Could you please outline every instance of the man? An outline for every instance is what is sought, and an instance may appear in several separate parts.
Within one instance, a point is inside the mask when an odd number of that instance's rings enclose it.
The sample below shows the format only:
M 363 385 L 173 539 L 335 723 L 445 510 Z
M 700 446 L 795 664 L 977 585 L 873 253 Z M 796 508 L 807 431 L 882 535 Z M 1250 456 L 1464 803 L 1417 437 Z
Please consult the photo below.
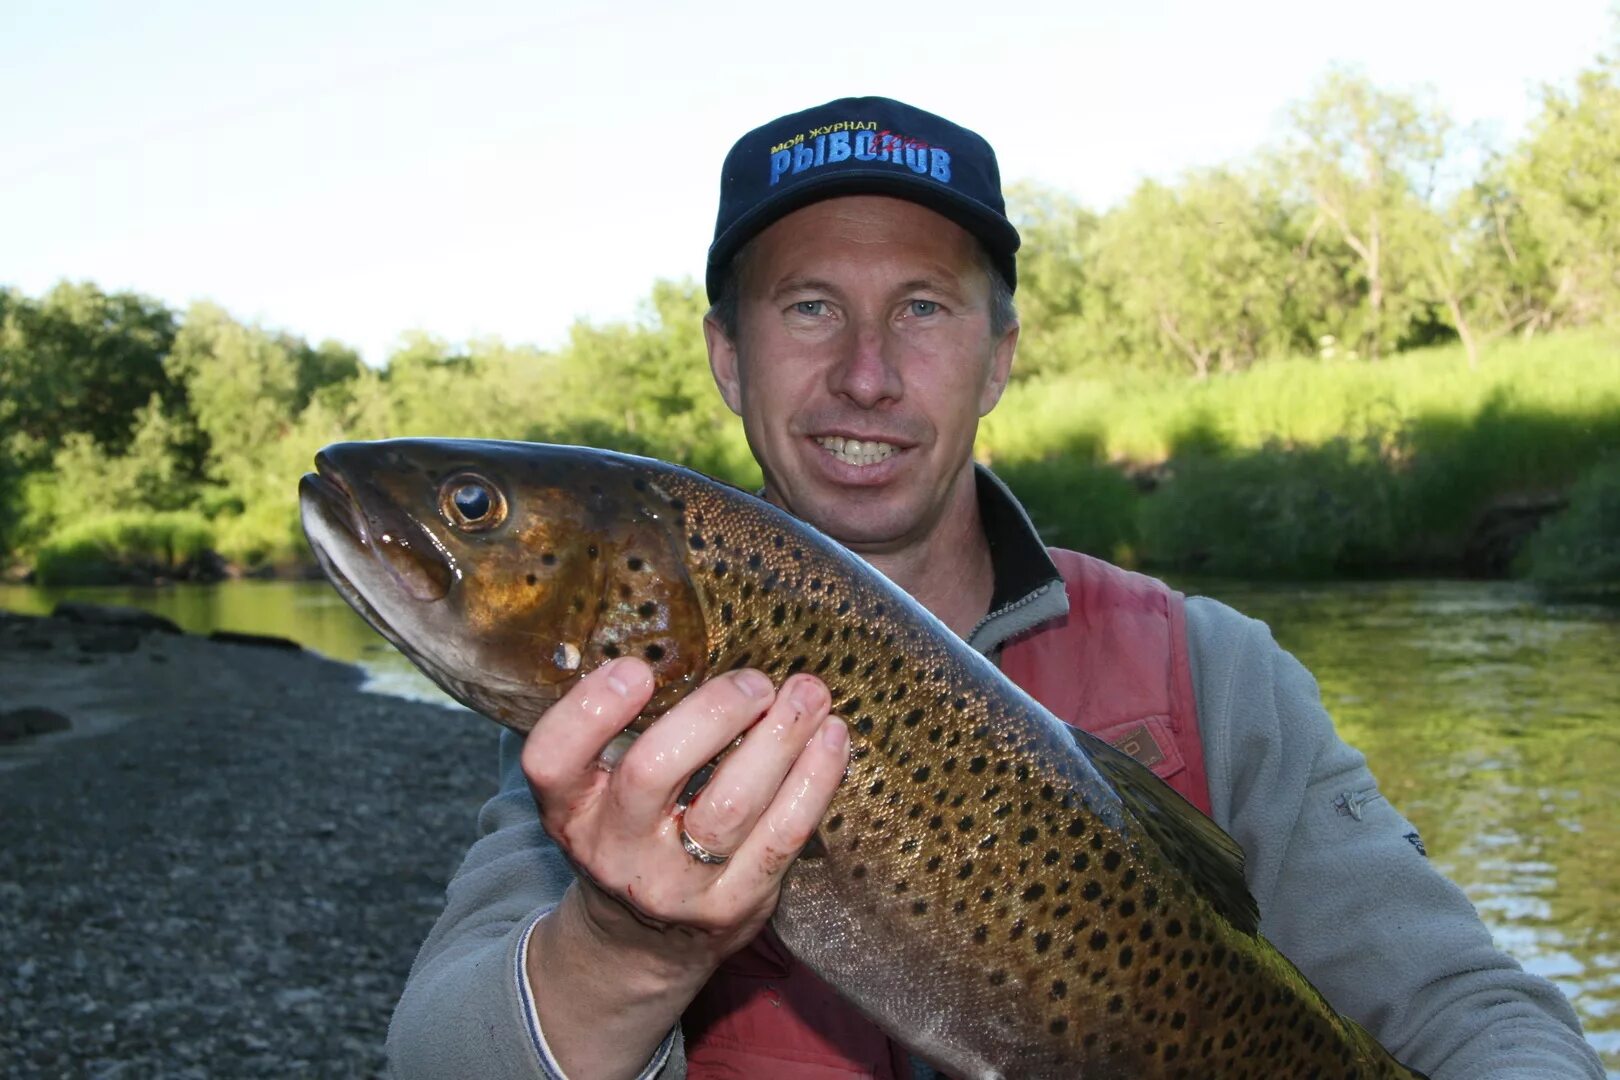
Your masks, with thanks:
M 707 287 L 714 306 L 704 326 L 714 377 L 764 470 L 766 497 L 858 552 L 1063 716 L 1125 718 L 1143 756 L 1241 842 L 1266 933 L 1339 1008 L 1361 1021 L 1403 1060 L 1437 1078 L 1602 1076 L 1567 1001 L 1498 952 L 1462 893 L 1435 873 L 1407 837 L 1414 830 L 1380 799 L 1360 755 L 1337 740 L 1308 674 L 1257 624 L 1210 600 L 1183 600 L 1157 583 L 1069 553 L 1045 551 L 1011 495 L 970 460 L 976 425 L 1005 387 L 1019 334 L 1011 302 L 1018 235 L 1006 218 L 993 151 L 974 133 L 891 99 L 837 100 L 748 133 L 727 157 Z M 652 694 L 648 667 L 627 657 L 596 670 L 544 715 L 524 744 L 502 735 L 502 791 L 483 810 L 480 838 L 449 887 L 447 908 L 420 953 L 390 1029 L 389 1053 L 397 1076 L 557 1077 L 720 1076 L 905 1076 L 916 1064 L 786 955 L 765 930 L 784 873 L 818 825 L 847 764 L 848 736 L 818 679 L 794 675 L 775 693 L 764 675 L 746 670 L 712 679 L 653 725 L 610 772 L 597 767 L 598 754 Z M 693 771 L 740 735 L 743 740 L 683 812 L 676 806 Z M 1356 816 L 1334 810 L 1344 791 L 1362 794 Z

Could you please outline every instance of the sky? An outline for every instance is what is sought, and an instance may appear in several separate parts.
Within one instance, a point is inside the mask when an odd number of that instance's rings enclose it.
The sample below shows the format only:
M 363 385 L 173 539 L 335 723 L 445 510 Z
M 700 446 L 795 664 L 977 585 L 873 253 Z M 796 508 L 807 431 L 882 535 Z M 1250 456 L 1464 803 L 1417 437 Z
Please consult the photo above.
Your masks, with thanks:
M 769 119 L 841 96 L 896 96 L 979 131 L 996 147 L 1005 182 L 1039 182 L 1105 210 L 1143 181 L 1249 157 L 1283 133 L 1287 111 L 1335 65 L 1355 67 L 1389 90 L 1431 89 L 1457 123 L 1502 146 L 1522 132 L 1543 83 L 1565 85 L 1612 40 L 1609 0 L 1546 0 L 1497 18 L 1477 0 L 1270 0 L 990 3 L 550 3 L 121 3 L 0 1 L 0 283 L 36 296 L 64 278 L 147 294 L 179 308 L 204 298 L 265 326 L 349 344 L 380 364 L 405 331 L 420 330 L 455 343 L 485 337 L 555 347 L 575 321 L 633 318 L 656 278 L 700 278 L 713 225 L 721 160 L 738 136 Z

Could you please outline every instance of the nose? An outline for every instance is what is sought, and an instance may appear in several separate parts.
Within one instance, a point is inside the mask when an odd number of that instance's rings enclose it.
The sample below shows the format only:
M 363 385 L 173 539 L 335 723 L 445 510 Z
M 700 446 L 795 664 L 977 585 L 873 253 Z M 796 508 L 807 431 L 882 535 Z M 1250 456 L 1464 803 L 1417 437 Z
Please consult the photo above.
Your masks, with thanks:
M 843 354 L 829 372 L 830 391 L 865 409 L 875 408 L 886 401 L 899 400 L 904 390 L 894 351 L 897 346 L 879 323 L 864 321 L 854 327 L 847 338 Z

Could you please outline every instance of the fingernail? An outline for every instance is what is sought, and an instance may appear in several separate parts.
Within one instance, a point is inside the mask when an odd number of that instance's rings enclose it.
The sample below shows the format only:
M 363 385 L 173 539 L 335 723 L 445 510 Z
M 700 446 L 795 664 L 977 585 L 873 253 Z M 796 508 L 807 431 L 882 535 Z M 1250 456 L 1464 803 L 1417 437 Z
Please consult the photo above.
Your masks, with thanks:
M 624 666 L 625 661 L 621 659 L 610 662 L 604 669 L 605 674 L 604 681 L 611 691 L 621 696 L 627 696 L 631 689 L 630 684 L 625 677 L 626 673 Z
M 752 669 L 746 669 L 737 673 L 734 677 L 735 684 L 750 697 L 761 698 L 770 694 L 773 688 L 772 683 L 764 674 Z
M 814 712 L 820 705 L 822 700 L 822 692 L 812 680 L 802 680 L 795 683 L 790 695 L 791 703 L 802 713 Z
M 848 737 L 847 727 L 841 719 L 835 716 L 829 716 L 822 726 L 821 735 L 823 743 L 830 749 L 841 750 L 847 745 Z

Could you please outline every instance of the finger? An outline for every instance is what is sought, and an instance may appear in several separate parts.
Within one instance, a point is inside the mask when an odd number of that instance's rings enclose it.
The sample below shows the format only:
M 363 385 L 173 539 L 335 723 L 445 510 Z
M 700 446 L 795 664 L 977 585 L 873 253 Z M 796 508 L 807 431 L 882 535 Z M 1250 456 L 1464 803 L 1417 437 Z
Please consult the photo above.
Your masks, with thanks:
M 847 727 L 839 717 L 829 715 L 801 752 L 768 808 L 727 865 L 728 876 L 755 875 L 768 880 L 779 879 L 819 826 L 845 774 L 848 763 L 849 744 Z
M 650 668 L 638 659 L 626 657 L 611 662 L 590 673 L 542 715 L 525 740 L 521 758 L 522 767 L 536 795 L 562 804 L 578 796 L 587 788 L 599 783 L 603 773 L 595 766 L 601 750 L 633 720 L 651 697 L 654 682 Z
M 687 834 L 709 852 L 728 853 L 737 849 L 773 798 L 796 759 L 827 716 L 831 702 L 827 688 L 815 676 L 796 676 L 785 683 L 766 715 L 748 731 L 740 746 L 728 753 L 683 817 Z
M 626 812 L 635 817 L 667 815 L 689 778 L 759 718 L 770 705 L 775 690 L 767 677 L 756 670 L 746 669 L 710 680 L 666 713 L 635 740 L 615 769 L 610 790 Z

